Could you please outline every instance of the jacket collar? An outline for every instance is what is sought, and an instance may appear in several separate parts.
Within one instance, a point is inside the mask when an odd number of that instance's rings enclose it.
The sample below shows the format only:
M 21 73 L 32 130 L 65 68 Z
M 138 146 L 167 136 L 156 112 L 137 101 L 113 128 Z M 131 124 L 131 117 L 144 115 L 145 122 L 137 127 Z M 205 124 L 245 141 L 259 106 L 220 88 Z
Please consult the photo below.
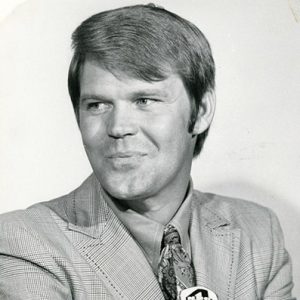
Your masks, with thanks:
M 135 294 L 138 299 L 163 299 L 158 283 L 141 249 L 124 226 L 102 198 L 100 185 L 96 177 L 92 174 L 77 190 L 70 194 L 69 203 L 66 207 L 66 211 L 69 220 L 68 229 L 84 235 L 86 239 L 76 239 L 80 241 L 77 245 L 79 250 L 103 280 L 116 287 L 112 291 L 117 299 L 121 294 L 124 299 L 133 299 Z M 220 299 L 233 299 L 236 274 L 238 264 L 240 236 L 239 230 L 232 227 L 230 221 L 221 215 L 216 201 L 199 192 L 194 192 L 192 204 L 192 214 L 190 222 L 190 231 L 192 254 L 192 259 L 196 272 L 197 285 L 206 287 L 214 291 Z M 124 277 L 117 275 L 123 270 L 131 280 L 124 285 Z M 120 269 L 119 273 L 115 274 L 114 266 Z M 110 259 L 105 259 L 109 253 Z
M 93 238 L 100 238 L 103 231 L 107 222 L 109 213 L 109 209 L 106 203 L 102 198 L 101 191 L 101 187 L 95 175 L 91 174 L 82 184 L 80 187 L 79 187 L 69 195 L 70 197 L 66 200 L 69 202 L 66 206 L 66 212 L 68 216 L 68 227 L 70 230 L 77 231 Z
M 215 292 L 219 299 L 234 299 L 235 282 L 239 259 L 240 243 L 240 229 L 234 227 L 229 220 L 221 215 L 222 207 L 222 202 L 215 200 L 213 195 L 207 195 L 199 192 L 195 192 L 195 197 L 193 205 L 190 230 L 192 253 L 192 259 L 196 272 L 196 281 L 198 286 L 203 286 Z M 194 237 L 198 238 L 195 241 Z
M 74 244 L 82 255 L 91 266 L 112 295 L 114 299 L 153 299 L 164 300 L 163 296 L 155 276 L 142 250 L 132 237 L 125 227 L 108 206 L 102 197 L 101 188 L 95 176 L 91 175 L 81 186 L 70 195 L 72 204 L 67 209 L 67 213 L 69 220 L 68 225 L 68 229 L 77 233 L 77 236 L 73 234 Z M 126 274 L 126 277 L 119 275 Z
M 70 203 L 65 205 L 70 227 L 72 229 L 77 230 L 90 236 L 96 238 L 100 237 L 108 217 L 110 209 L 103 197 L 102 188 L 93 172 L 78 188 L 69 195 L 71 198 L 71 206 Z M 230 227 L 230 221 L 221 215 L 209 197 L 205 194 L 196 191 L 192 196 L 194 198 L 193 203 L 198 202 L 196 205 L 201 206 L 200 213 L 201 224 L 213 230 L 217 230 L 219 228 Z M 195 203 L 191 210 L 195 212 Z M 215 195 L 211 195 L 212 198 Z

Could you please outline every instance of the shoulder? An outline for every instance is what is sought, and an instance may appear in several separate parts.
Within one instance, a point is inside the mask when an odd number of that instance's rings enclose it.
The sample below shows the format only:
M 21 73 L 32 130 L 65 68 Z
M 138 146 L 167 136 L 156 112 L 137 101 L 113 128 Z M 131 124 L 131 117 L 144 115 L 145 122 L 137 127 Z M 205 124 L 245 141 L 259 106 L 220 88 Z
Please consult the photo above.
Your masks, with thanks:
M 195 223 L 207 232 L 207 230 L 214 235 L 219 236 L 234 236 L 239 241 L 244 253 L 248 253 L 249 257 L 252 257 L 254 265 L 264 265 L 269 269 L 273 266 L 277 268 L 283 263 L 287 263 L 289 260 L 288 255 L 285 249 L 283 233 L 278 219 L 272 210 L 257 203 L 240 199 L 195 191 L 193 201 L 194 209 L 193 213 L 197 220 Z
M 203 193 L 199 191 L 195 190 L 193 194 L 193 204 L 200 215 L 201 219 L 206 219 L 209 223 L 212 218 L 221 220 L 232 229 L 241 229 L 243 233 L 255 240 L 259 240 L 267 237 L 271 238 L 274 234 L 281 235 L 282 233 L 280 225 L 277 217 L 271 209 L 254 202 L 241 199 L 208 193 Z
M 72 195 L 74 192 L 52 200 L 34 204 L 26 209 L 13 211 L 0 215 L 0 253 L 27 259 L 34 257 L 38 260 L 37 252 L 40 257 L 48 257 L 61 245 L 67 245 L 68 243 L 64 233 L 67 231 L 68 225 L 67 207 L 72 206 Z M 56 240 L 61 241 L 59 246 L 55 241 Z
M 2 214 L 0 214 L 0 228 L 2 228 L 1 226 L 7 226 L 26 227 L 30 228 L 31 227 L 38 227 L 42 223 L 48 223 L 51 218 L 53 212 L 59 211 L 62 218 L 65 214 L 65 208 L 68 202 L 70 202 L 72 195 L 72 193 L 47 201 L 37 203 L 25 209 L 12 211 Z
M 51 298 L 55 298 L 58 294 L 66 296 L 63 299 L 69 299 L 69 289 L 68 277 L 70 273 L 64 271 L 65 266 L 72 266 L 71 253 L 72 249 L 69 240 L 64 231 L 68 224 L 64 219 L 64 209 L 63 204 L 70 196 L 64 196 L 51 201 L 36 204 L 26 209 L 15 211 L 0 215 L 0 278 L 2 279 L 0 284 L 3 288 L 3 291 L 11 295 L 15 293 L 19 295 L 25 290 L 25 294 L 35 298 L 33 295 L 47 290 Z M 14 287 L 12 282 L 18 283 Z M 55 210 L 61 211 L 59 215 Z M 32 282 L 36 283 L 34 286 Z
M 54 220 L 57 215 L 55 212 L 55 206 L 63 208 L 62 202 L 67 199 L 67 195 L 47 202 L 38 203 L 26 209 L 13 211 L 0 215 L 0 249 L 6 245 L 10 247 L 14 244 L 24 245 L 25 246 L 32 242 L 40 243 L 41 238 L 46 239 L 48 234 L 55 231 L 57 227 L 56 223 Z M 63 219 L 64 212 L 62 208 L 59 219 Z
M 231 197 L 209 193 L 204 193 L 194 189 L 193 198 L 193 202 L 196 207 L 200 209 L 202 208 L 216 212 L 228 219 L 234 221 L 238 219 L 244 219 L 253 218 L 257 219 L 269 217 L 269 216 L 274 214 L 271 209 L 254 202 L 238 198 Z
M 64 236 L 68 231 L 69 223 L 74 221 L 76 218 L 76 212 L 74 212 L 75 203 L 75 199 L 84 200 L 91 198 L 90 194 L 93 194 L 95 186 L 95 180 L 93 175 L 91 175 L 76 189 L 67 194 L 52 200 L 38 203 L 33 205 L 26 209 L 14 211 L 0 215 L 0 249 L 6 246 L 10 246 L 16 244 L 27 248 L 32 243 L 38 243 L 42 245 L 51 247 L 55 246 L 53 242 L 53 236 L 56 240 L 59 239 L 63 243 L 67 243 Z
M 269 295 L 273 299 L 274 295 L 278 299 L 291 299 L 291 290 L 293 286 L 291 261 L 288 253 L 285 248 L 283 233 L 278 218 L 271 209 L 250 201 L 212 194 L 202 193 L 198 191 L 194 191 L 192 215 L 194 215 L 195 223 L 203 229 L 202 233 L 211 236 L 218 237 L 218 246 L 220 245 L 220 241 L 219 237 L 234 237 L 239 246 L 239 266 L 245 270 L 247 266 L 253 266 L 256 279 L 257 289 L 264 297 L 269 299 Z
M 37 203 L 23 210 L 18 210 L 6 213 L 0 215 L 0 232 L 7 228 L 11 227 L 16 229 L 21 228 L 29 230 L 38 230 L 44 228 L 49 228 L 50 231 L 49 225 L 53 223 L 54 219 L 59 219 L 66 222 L 72 219 L 72 210 L 74 206 L 75 194 L 77 198 L 86 198 L 91 192 L 93 181 L 93 177 L 89 176 L 78 188 L 63 196 L 47 201 Z

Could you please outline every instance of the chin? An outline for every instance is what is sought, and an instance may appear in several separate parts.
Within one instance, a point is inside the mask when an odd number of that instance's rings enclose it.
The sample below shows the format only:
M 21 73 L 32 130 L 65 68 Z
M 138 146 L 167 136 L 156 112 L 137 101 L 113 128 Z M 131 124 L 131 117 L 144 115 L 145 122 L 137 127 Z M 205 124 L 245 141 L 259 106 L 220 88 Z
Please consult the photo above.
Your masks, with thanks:
M 144 181 L 140 180 L 130 180 L 126 179 L 128 180 L 124 180 L 109 182 L 100 181 L 101 184 L 104 190 L 111 196 L 116 199 L 123 200 L 134 200 L 143 199 L 150 196 L 150 190 L 149 185 L 147 185 Z
M 106 192 L 112 197 L 119 200 L 126 200 L 126 201 L 143 199 L 147 197 L 148 196 L 146 191 L 137 190 L 133 190 L 128 188 L 121 188 L 123 189 L 117 188 L 119 189 L 106 189 Z

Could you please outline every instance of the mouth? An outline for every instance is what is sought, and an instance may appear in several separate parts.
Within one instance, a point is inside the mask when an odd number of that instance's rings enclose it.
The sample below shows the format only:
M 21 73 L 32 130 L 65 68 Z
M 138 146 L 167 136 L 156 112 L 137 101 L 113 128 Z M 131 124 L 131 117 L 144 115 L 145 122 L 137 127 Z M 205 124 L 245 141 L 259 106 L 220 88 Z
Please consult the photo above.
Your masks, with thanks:
M 118 152 L 111 154 L 107 155 L 107 158 L 113 159 L 126 158 L 136 158 L 146 156 L 146 154 L 142 152 L 132 151 L 128 151 L 124 152 Z
M 107 161 L 112 168 L 119 171 L 121 170 L 124 171 L 129 171 L 127 170 L 135 169 L 142 165 L 144 161 L 144 159 L 147 155 L 146 153 L 134 151 L 127 151 L 125 152 L 117 152 L 110 154 L 106 156 L 107 160 Z

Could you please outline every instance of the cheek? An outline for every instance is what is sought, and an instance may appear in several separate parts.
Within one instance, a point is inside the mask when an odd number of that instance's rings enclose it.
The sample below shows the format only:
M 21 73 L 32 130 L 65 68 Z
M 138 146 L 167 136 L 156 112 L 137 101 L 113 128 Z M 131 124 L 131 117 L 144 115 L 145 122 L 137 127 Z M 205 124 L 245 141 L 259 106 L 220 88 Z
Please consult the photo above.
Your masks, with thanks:
M 104 124 L 103 124 L 94 118 L 82 118 L 80 124 L 80 130 L 83 142 L 85 146 L 85 147 L 92 148 L 95 146 L 99 146 L 104 140 L 105 134 L 105 128 Z
M 188 127 L 189 119 L 185 115 L 179 114 L 174 114 L 170 113 L 161 118 L 154 121 L 149 122 L 149 126 L 148 127 L 156 138 L 159 140 L 160 144 L 166 145 L 183 146 L 187 140 L 191 138 L 191 136 L 188 131 Z

